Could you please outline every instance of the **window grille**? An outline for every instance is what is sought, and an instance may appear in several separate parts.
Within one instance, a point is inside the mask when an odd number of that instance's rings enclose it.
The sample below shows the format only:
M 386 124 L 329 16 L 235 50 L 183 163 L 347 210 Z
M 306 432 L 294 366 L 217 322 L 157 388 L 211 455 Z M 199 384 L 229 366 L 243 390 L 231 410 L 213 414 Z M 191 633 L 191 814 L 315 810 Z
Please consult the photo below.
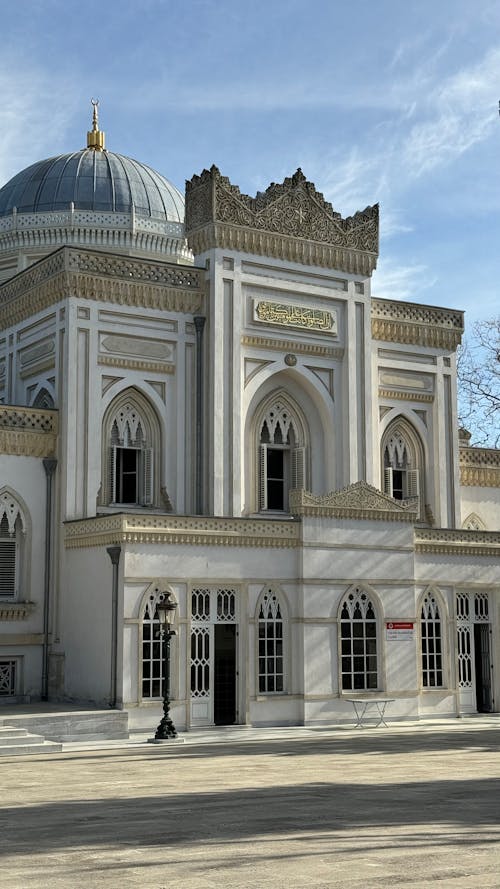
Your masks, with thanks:
M 15 497 L 5 489 L 0 496 L 0 599 L 16 598 L 19 593 L 19 583 L 21 567 L 21 560 L 20 555 L 22 540 L 25 530 L 25 519 L 20 506 Z
M 342 605 L 340 619 L 341 651 L 341 680 L 342 690 L 349 691 L 374 690 L 378 688 L 377 646 L 377 622 L 375 610 L 371 601 L 365 592 L 360 589 L 356 589 L 349 593 Z
M 1 660 L 0 661 L 0 697 L 5 697 L 14 696 L 16 693 L 16 681 L 17 661 L 13 659 Z
M 262 598 L 259 611 L 258 622 L 258 680 L 260 693 L 275 693 L 284 691 L 284 646 L 283 619 L 281 605 L 275 592 L 268 590 Z
M 161 634 L 161 626 L 157 609 L 157 605 L 160 598 L 157 594 L 153 593 L 149 598 L 145 609 L 142 624 L 142 699 L 161 698 L 163 694 L 163 642 Z
M 429 594 L 424 599 L 421 611 L 421 645 L 422 667 L 422 683 L 424 688 L 442 687 L 443 683 L 442 640 L 441 622 L 438 604 L 433 596 Z

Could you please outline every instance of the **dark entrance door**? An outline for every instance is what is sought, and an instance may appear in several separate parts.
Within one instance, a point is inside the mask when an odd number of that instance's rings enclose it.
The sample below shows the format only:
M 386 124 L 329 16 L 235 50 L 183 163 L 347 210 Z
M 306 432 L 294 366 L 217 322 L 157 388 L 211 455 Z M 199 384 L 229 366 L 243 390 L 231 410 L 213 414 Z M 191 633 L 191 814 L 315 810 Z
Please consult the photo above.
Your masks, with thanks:
M 474 628 L 475 670 L 476 700 L 476 704 L 478 712 L 490 712 L 492 708 L 491 672 L 490 649 L 490 623 L 475 623 Z
M 216 725 L 227 725 L 234 724 L 236 720 L 236 624 L 215 624 L 214 629 L 214 721 Z

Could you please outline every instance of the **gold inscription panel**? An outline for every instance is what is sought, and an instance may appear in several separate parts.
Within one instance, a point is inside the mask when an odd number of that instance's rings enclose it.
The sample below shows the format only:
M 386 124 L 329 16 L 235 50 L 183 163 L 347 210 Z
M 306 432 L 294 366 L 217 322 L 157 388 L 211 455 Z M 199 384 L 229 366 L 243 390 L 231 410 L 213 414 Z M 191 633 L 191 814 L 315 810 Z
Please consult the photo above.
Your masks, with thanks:
M 291 304 L 284 304 L 268 301 L 254 300 L 254 320 L 263 323 L 305 329 L 312 331 L 318 331 L 332 335 L 337 335 L 337 318 L 334 312 Z

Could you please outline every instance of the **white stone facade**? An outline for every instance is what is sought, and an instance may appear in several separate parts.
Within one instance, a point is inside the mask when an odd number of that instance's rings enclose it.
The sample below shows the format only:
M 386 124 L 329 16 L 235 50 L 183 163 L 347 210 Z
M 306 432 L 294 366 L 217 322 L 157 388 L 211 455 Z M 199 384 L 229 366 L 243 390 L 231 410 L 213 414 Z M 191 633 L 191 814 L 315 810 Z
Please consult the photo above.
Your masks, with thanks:
M 266 724 L 332 724 L 352 719 L 352 696 L 391 697 L 389 717 L 412 718 L 499 709 L 500 463 L 498 452 L 458 447 L 455 352 L 463 327 L 461 312 L 372 298 L 369 279 L 377 258 L 378 216 L 374 207 L 343 221 L 300 173 L 253 200 L 242 194 L 213 168 L 187 185 L 185 265 L 154 252 L 140 256 L 114 252 L 109 242 L 60 246 L 0 285 L 0 421 L 0 498 L 5 491 L 0 542 L 4 580 L 0 595 L 0 702 L 44 697 L 125 707 L 134 726 L 153 726 L 161 711 L 162 649 L 155 610 L 158 597 L 169 591 L 177 604 L 171 662 L 173 714 L 178 729 L 217 723 Z M 9 508 L 24 518 L 26 527 L 7 528 Z M 120 547 L 115 576 L 108 547 Z

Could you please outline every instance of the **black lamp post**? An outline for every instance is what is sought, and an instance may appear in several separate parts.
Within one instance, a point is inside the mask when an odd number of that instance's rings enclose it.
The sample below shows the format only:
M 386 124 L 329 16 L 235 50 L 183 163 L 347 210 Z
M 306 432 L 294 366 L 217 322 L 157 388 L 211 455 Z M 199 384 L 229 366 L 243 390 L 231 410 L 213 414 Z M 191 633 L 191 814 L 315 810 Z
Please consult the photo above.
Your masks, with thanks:
M 161 636 L 163 643 L 163 679 L 164 685 L 163 716 L 156 731 L 154 740 L 159 741 L 166 740 L 177 737 L 177 732 L 170 716 L 170 643 L 171 637 L 177 633 L 170 627 L 177 604 L 174 600 L 170 592 L 166 592 L 163 599 L 157 605 L 157 610 L 160 622 L 161 630 Z

